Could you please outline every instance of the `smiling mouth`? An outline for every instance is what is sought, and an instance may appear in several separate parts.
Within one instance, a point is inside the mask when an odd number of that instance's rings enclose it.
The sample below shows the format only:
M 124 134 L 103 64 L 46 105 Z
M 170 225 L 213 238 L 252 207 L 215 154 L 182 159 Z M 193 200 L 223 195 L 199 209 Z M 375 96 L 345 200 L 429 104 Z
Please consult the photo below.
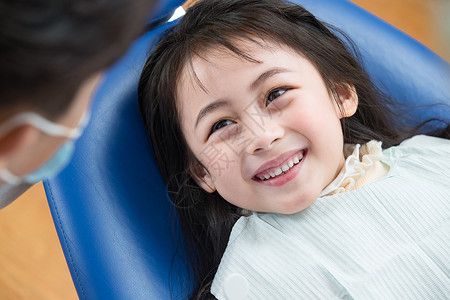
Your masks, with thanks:
M 254 176 L 253 179 L 259 181 L 269 181 L 276 178 L 280 177 L 288 173 L 297 165 L 301 162 L 306 154 L 306 150 L 302 150 L 289 158 L 282 163 L 278 166 L 270 168 L 259 173 Z

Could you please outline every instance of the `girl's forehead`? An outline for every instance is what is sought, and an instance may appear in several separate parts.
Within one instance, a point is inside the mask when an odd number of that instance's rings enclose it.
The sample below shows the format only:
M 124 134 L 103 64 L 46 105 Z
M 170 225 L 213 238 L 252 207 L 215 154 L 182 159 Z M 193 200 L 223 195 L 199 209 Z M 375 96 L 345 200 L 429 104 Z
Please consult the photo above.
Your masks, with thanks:
M 206 48 L 202 51 L 198 53 L 200 58 L 205 57 L 209 57 L 213 59 L 219 59 L 225 56 L 238 58 L 245 59 L 253 62 L 257 58 L 254 53 L 263 51 L 274 52 L 279 50 L 292 51 L 290 47 L 284 44 L 276 42 L 272 40 L 265 39 L 259 38 L 250 38 L 250 37 L 246 39 L 233 39 L 226 45 L 222 44 L 218 44 L 212 45 Z
M 189 85 L 192 89 L 196 90 L 200 89 L 207 93 L 206 84 L 214 75 L 224 70 L 228 70 L 233 71 L 233 66 L 251 63 L 261 63 L 250 49 L 235 49 L 239 51 L 233 51 L 222 45 L 212 45 L 207 48 L 203 48 L 200 52 L 198 51 L 186 60 L 181 70 L 177 85 L 177 94 L 183 91 Z
M 213 68 L 225 68 L 232 62 L 240 61 L 245 64 L 252 63 L 259 64 L 276 52 L 281 50 L 296 55 L 305 56 L 299 51 L 297 51 L 286 45 L 270 40 L 264 40 L 260 38 L 256 38 L 252 39 L 239 39 L 231 40 L 230 43 L 233 47 L 228 47 L 222 44 L 213 44 L 195 51 L 187 58 L 181 72 L 182 76 L 198 79 L 199 66 L 207 66 Z
M 253 39 L 239 39 L 231 40 L 229 44 L 212 44 L 195 48 L 186 58 L 177 79 L 176 98 L 179 99 L 183 91 L 186 91 L 185 87 L 189 85 L 191 89 L 198 90 L 208 93 L 206 86 L 208 81 L 218 73 L 224 70 L 235 72 L 235 68 L 246 73 L 247 67 L 253 68 L 257 65 L 263 65 L 268 64 L 275 65 L 280 61 L 288 57 L 296 60 L 297 58 L 311 62 L 302 52 L 282 43 L 272 40 L 257 38 Z M 226 73 L 230 76 L 230 72 Z

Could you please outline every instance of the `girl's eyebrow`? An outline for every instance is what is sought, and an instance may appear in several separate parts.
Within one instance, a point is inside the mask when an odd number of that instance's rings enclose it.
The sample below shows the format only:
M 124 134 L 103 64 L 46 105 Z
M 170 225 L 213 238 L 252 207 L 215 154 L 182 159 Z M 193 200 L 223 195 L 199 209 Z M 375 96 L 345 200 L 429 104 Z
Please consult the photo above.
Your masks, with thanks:
M 208 114 L 222 107 L 230 105 L 229 104 L 229 102 L 225 100 L 221 99 L 218 100 L 213 102 L 201 109 L 199 113 L 196 121 L 195 128 L 196 128 L 201 119 L 205 117 Z
M 284 68 L 273 68 L 264 72 L 258 76 L 258 77 L 250 86 L 251 89 L 254 90 L 259 86 L 266 80 L 271 77 L 277 74 L 286 72 L 290 72 L 290 71 Z

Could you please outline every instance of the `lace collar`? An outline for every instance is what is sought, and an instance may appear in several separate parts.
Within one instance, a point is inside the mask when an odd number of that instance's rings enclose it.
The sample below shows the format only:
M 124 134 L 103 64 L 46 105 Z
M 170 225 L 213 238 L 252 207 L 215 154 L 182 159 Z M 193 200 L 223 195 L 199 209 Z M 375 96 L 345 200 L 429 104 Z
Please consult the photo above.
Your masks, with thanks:
M 344 156 L 347 157 L 344 166 L 339 174 L 322 192 L 319 197 L 328 196 L 357 189 L 369 178 L 374 171 L 377 164 L 383 157 L 381 145 L 382 143 L 378 141 L 371 141 L 361 146 L 360 144 L 344 144 Z

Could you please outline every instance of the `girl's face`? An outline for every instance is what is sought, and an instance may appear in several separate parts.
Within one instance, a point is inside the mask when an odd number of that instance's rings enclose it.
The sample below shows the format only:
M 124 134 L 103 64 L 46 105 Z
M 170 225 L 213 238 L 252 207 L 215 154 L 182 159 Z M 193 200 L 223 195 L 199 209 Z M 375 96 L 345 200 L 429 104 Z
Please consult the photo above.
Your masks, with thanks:
M 194 176 L 201 187 L 208 192 L 217 191 L 227 201 L 239 207 L 255 211 L 289 214 L 298 212 L 310 206 L 321 192 L 339 173 L 344 163 L 343 140 L 340 118 L 350 116 L 356 111 L 357 97 L 353 87 L 337 92 L 345 112 L 341 113 L 316 68 L 306 59 L 289 48 L 270 42 L 264 42 L 264 47 L 249 42 L 238 45 L 259 62 L 246 60 L 225 49 L 211 50 L 202 57 L 193 58 L 193 69 L 185 67 L 180 79 L 177 94 L 177 103 L 181 118 L 182 131 L 190 148 L 204 167 L 193 168 Z

